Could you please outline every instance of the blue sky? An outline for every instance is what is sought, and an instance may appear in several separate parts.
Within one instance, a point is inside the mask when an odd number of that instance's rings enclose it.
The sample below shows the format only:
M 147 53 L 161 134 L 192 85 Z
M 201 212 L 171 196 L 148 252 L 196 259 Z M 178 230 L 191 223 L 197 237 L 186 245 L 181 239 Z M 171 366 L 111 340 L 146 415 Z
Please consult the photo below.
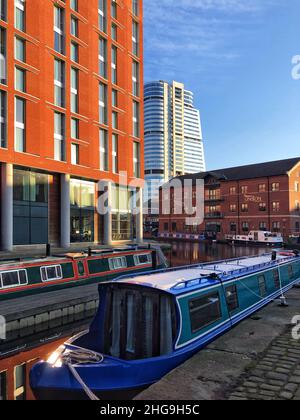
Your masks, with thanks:
M 207 165 L 207 169 L 214 169 L 271 160 L 300 156 L 300 80 L 296 81 L 291 76 L 293 56 L 300 55 L 300 0 L 144 0 L 145 52 L 145 80 L 181 80 L 195 95 L 195 104 L 201 111 L 202 123 Z

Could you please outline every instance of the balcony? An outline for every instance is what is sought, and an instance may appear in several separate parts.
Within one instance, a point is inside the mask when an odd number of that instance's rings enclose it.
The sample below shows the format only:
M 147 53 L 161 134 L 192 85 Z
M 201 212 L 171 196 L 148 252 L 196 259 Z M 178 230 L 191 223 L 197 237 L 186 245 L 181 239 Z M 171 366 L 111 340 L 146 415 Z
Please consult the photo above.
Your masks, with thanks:
M 226 200 L 220 196 L 211 196 L 209 197 L 205 197 L 205 203 L 207 204 L 211 204 L 223 202 Z
M 205 214 L 205 219 L 222 219 L 224 218 L 224 214 L 220 212 L 211 212 L 213 213 L 209 213 Z

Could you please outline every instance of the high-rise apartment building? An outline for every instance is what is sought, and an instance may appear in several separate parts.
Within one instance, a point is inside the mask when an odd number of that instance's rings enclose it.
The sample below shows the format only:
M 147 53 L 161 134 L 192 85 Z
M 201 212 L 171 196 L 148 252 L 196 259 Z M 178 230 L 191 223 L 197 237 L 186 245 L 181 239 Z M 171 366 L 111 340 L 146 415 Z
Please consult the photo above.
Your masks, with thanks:
M 205 164 L 204 151 L 200 118 L 200 112 L 194 106 L 193 93 L 186 90 L 182 83 L 174 82 L 170 84 L 163 81 L 158 81 L 145 84 L 144 92 L 145 118 L 145 178 L 148 183 L 148 198 L 152 200 L 152 211 L 156 209 L 155 203 L 158 203 L 159 187 L 170 179 L 179 175 L 194 173 L 205 171 Z
M 140 217 L 133 216 L 128 199 L 142 186 L 143 162 L 143 61 L 142 0 L 0 0 L 0 106 L 1 228 L 1 248 L 11 250 L 14 245 L 32 245 L 46 243 L 60 244 L 66 247 L 75 242 L 110 243 L 115 240 L 141 239 L 142 231 Z M 110 210 L 103 216 L 96 211 L 99 193 L 98 182 L 106 180 Z M 129 179 L 120 181 L 119 173 L 126 171 Z M 135 188 L 127 186 L 131 181 L 135 181 Z

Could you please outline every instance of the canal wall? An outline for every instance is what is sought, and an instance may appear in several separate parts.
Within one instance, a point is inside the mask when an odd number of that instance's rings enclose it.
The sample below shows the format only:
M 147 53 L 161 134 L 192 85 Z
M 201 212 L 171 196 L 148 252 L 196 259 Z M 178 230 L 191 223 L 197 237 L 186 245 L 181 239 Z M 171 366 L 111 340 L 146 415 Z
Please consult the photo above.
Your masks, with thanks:
M 232 330 L 218 339 L 157 383 L 138 396 L 136 400 L 158 400 L 162 401 L 171 400 L 252 400 L 287 400 L 291 399 L 300 400 L 300 336 L 298 340 L 292 338 L 292 320 L 296 315 L 300 316 L 300 289 L 293 288 L 287 295 L 289 307 L 278 307 L 278 301 L 271 304 L 240 324 Z

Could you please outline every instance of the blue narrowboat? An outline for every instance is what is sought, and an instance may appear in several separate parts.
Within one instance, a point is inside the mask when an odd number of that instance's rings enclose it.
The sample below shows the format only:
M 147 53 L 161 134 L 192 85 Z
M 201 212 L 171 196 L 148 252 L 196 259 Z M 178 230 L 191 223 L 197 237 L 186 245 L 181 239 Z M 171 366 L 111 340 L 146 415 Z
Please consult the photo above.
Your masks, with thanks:
M 54 353 L 47 362 L 40 362 L 33 367 L 30 377 L 31 386 L 37 399 L 117 398 L 130 398 L 142 389 L 156 382 L 216 338 L 232 328 L 238 323 L 275 299 L 281 297 L 287 290 L 300 281 L 300 256 L 295 252 L 265 254 L 257 257 L 249 257 L 212 263 L 124 277 L 99 285 L 100 304 L 98 312 L 88 331 L 83 333 L 67 342 Z

